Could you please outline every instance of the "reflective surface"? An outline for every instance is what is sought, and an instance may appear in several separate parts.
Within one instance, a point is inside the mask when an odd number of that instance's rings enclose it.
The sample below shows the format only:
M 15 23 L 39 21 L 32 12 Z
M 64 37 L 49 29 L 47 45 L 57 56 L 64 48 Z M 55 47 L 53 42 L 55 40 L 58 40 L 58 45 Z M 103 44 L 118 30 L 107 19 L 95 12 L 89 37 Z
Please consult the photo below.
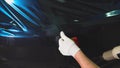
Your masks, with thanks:
M 42 32 L 41 35 L 42 37 L 43 29 L 44 29 L 47 22 L 48 21 L 44 21 L 47 20 L 45 15 L 44 14 L 41 10 L 40 8 L 39 1 L 37 0 L 33 1 L 35 0 L 28 0 L 30 1 L 26 0 L 25 1 L 15 0 L 1 0 L 0 3 L 0 12 L 4 17 L 3 19 L 1 16 L 0 21 L 0 23 L 2 28 L 0 28 L 0 36 L 9 37 L 20 37 L 24 36 L 22 37 L 30 36 L 28 37 L 33 36 L 33 37 L 36 36 L 40 36 L 40 32 Z M 39 32 L 37 31 L 38 29 L 39 31 Z M 21 35 L 18 34 L 22 33 L 21 34 Z M 10 27 L 8 28 L 5 27 Z

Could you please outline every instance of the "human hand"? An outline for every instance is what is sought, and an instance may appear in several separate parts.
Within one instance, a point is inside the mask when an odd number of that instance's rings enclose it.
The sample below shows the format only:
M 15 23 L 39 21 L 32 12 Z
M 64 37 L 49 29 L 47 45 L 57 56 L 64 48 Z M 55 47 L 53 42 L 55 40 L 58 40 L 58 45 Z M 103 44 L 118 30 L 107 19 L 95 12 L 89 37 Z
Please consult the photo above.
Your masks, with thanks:
M 63 31 L 60 32 L 60 36 L 61 38 L 59 40 L 59 51 L 65 56 L 73 56 L 74 58 L 75 55 L 80 49 L 75 43 L 74 41 L 65 35 Z

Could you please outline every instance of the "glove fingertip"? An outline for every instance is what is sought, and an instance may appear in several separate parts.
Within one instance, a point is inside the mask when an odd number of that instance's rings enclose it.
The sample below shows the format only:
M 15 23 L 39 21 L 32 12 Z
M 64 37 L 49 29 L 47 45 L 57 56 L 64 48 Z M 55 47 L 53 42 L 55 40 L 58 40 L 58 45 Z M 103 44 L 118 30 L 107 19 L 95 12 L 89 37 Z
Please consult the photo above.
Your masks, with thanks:
M 60 33 L 61 38 L 63 39 L 67 39 L 68 38 L 62 30 Z
M 62 37 L 65 35 L 63 31 L 61 31 L 60 34 L 61 38 Z

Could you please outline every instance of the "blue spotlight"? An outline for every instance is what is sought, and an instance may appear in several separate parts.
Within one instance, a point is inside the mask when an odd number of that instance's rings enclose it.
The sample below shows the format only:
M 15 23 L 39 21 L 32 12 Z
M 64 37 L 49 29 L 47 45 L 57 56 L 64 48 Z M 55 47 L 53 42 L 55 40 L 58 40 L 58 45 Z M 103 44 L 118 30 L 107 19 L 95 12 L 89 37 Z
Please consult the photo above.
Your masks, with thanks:
M 14 2 L 14 0 L 4 0 L 9 4 L 15 3 Z

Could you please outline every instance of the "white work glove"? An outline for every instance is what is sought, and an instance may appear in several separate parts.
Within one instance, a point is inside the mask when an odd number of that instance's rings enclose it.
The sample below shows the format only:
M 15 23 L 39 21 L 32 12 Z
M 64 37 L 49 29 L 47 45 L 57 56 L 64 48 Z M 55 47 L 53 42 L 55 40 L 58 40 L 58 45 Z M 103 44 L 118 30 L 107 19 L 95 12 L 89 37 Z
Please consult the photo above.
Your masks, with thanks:
M 80 49 L 75 43 L 74 41 L 66 36 L 62 30 L 60 33 L 61 38 L 59 40 L 59 51 L 65 56 L 73 56 L 74 58 L 75 55 Z

